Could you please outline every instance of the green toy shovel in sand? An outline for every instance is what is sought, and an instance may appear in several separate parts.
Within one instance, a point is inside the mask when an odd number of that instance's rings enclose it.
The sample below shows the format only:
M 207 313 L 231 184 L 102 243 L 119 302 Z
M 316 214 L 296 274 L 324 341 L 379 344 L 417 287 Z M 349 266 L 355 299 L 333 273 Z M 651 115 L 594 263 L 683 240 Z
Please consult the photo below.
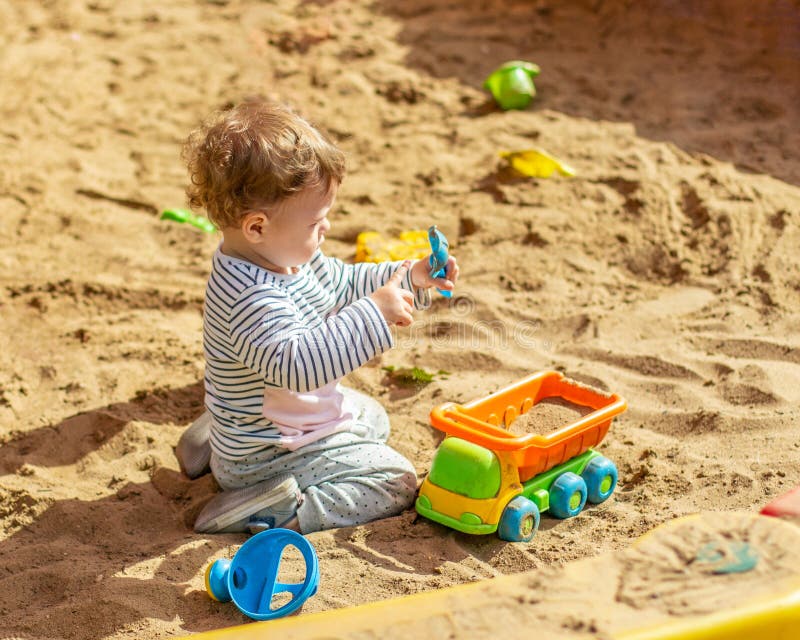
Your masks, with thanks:
M 213 224 L 204 216 L 195 214 L 188 209 L 178 208 L 170 208 L 165 210 L 161 214 L 160 219 L 165 220 L 169 220 L 180 223 L 185 223 L 207 233 L 213 233 L 216 229 Z
M 497 103 L 503 110 L 518 109 L 525 109 L 537 93 L 532 79 L 540 74 L 540 68 L 536 64 L 526 61 L 514 60 L 505 63 L 495 70 L 485 79 L 484 86 L 492 95 Z

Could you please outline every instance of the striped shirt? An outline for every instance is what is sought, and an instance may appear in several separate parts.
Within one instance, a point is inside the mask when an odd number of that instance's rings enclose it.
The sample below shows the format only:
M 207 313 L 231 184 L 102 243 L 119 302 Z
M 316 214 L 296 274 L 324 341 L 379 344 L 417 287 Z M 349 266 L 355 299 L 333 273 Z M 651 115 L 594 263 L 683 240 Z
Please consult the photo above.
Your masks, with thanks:
M 341 378 L 393 346 L 393 336 L 378 307 L 367 296 L 385 283 L 403 262 L 347 264 L 318 252 L 294 274 L 278 274 L 222 253 L 219 248 L 215 252 L 204 305 L 205 403 L 213 418 L 210 443 L 217 456 L 238 461 L 274 445 L 293 449 L 347 427 L 351 417 L 344 409 L 338 383 Z M 409 271 L 402 286 L 415 293 L 415 305 L 419 310 L 430 305 L 429 291 L 412 287 Z

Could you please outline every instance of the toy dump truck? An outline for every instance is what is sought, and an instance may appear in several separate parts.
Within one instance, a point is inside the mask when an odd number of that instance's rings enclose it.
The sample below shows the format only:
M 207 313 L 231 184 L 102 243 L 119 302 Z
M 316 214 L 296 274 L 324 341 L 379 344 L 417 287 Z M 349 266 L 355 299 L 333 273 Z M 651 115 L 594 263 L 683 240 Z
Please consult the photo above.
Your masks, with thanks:
M 559 518 L 570 518 L 580 513 L 586 502 L 601 503 L 612 494 L 616 486 L 618 474 L 613 462 L 592 449 L 603 440 L 614 417 L 627 409 L 625 400 L 614 394 L 605 393 L 569 379 L 555 371 L 541 371 L 484 398 L 465 404 L 445 403 L 433 409 L 430 416 L 432 425 L 447 435 L 435 453 L 430 472 L 422 484 L 415 508 L 424 517 L 471 535 L 497 533 L 500 538 L 509 541 L 530 541 L 539 526 L 540 514 L 546 511 Z M 554 398 L 591 410 L 573 422 L 544 435 L 533 433 L 516 435 L 508 429 L 516 419 L 546 398 Z

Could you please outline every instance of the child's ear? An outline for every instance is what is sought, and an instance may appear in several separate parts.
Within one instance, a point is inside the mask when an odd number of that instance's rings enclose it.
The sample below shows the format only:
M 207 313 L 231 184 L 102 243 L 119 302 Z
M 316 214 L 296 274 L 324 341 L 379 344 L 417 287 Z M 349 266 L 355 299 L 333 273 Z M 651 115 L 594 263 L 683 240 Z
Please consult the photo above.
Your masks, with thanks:
M 248 241 L 255 242 L 260 240 L 269 223 L 269 217 L 264 211 L 252 211 L 245 215 L 241 222 L 241 230 L 244 236 Z

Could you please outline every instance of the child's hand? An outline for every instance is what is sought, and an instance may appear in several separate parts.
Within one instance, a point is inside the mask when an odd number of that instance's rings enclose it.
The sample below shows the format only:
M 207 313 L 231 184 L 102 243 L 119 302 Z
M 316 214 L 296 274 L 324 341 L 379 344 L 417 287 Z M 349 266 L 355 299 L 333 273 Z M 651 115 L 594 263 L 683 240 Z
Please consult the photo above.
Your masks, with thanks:
M 399 326 L 409 326 L 413 321 L 412 313 L 413 309 L 413 294 L 400 286 L 409 268 L 410 261 L 405 261 L 389 279 L 384 286 L 377 289 L 370 297 L 378 307 L 388 324 L 395 324 Z
M 439 289 L 451 291 L 454 289 L 459 273 L 459 268 L 455 257 L 449 256 L 446 266 L 446 278 L 432 278 L 430 275 L 430 263 L 428 258 L 416 261 L 411 268 L 411 282 L 414 287 L 426 289 L 431 287 L 435 287 Z

